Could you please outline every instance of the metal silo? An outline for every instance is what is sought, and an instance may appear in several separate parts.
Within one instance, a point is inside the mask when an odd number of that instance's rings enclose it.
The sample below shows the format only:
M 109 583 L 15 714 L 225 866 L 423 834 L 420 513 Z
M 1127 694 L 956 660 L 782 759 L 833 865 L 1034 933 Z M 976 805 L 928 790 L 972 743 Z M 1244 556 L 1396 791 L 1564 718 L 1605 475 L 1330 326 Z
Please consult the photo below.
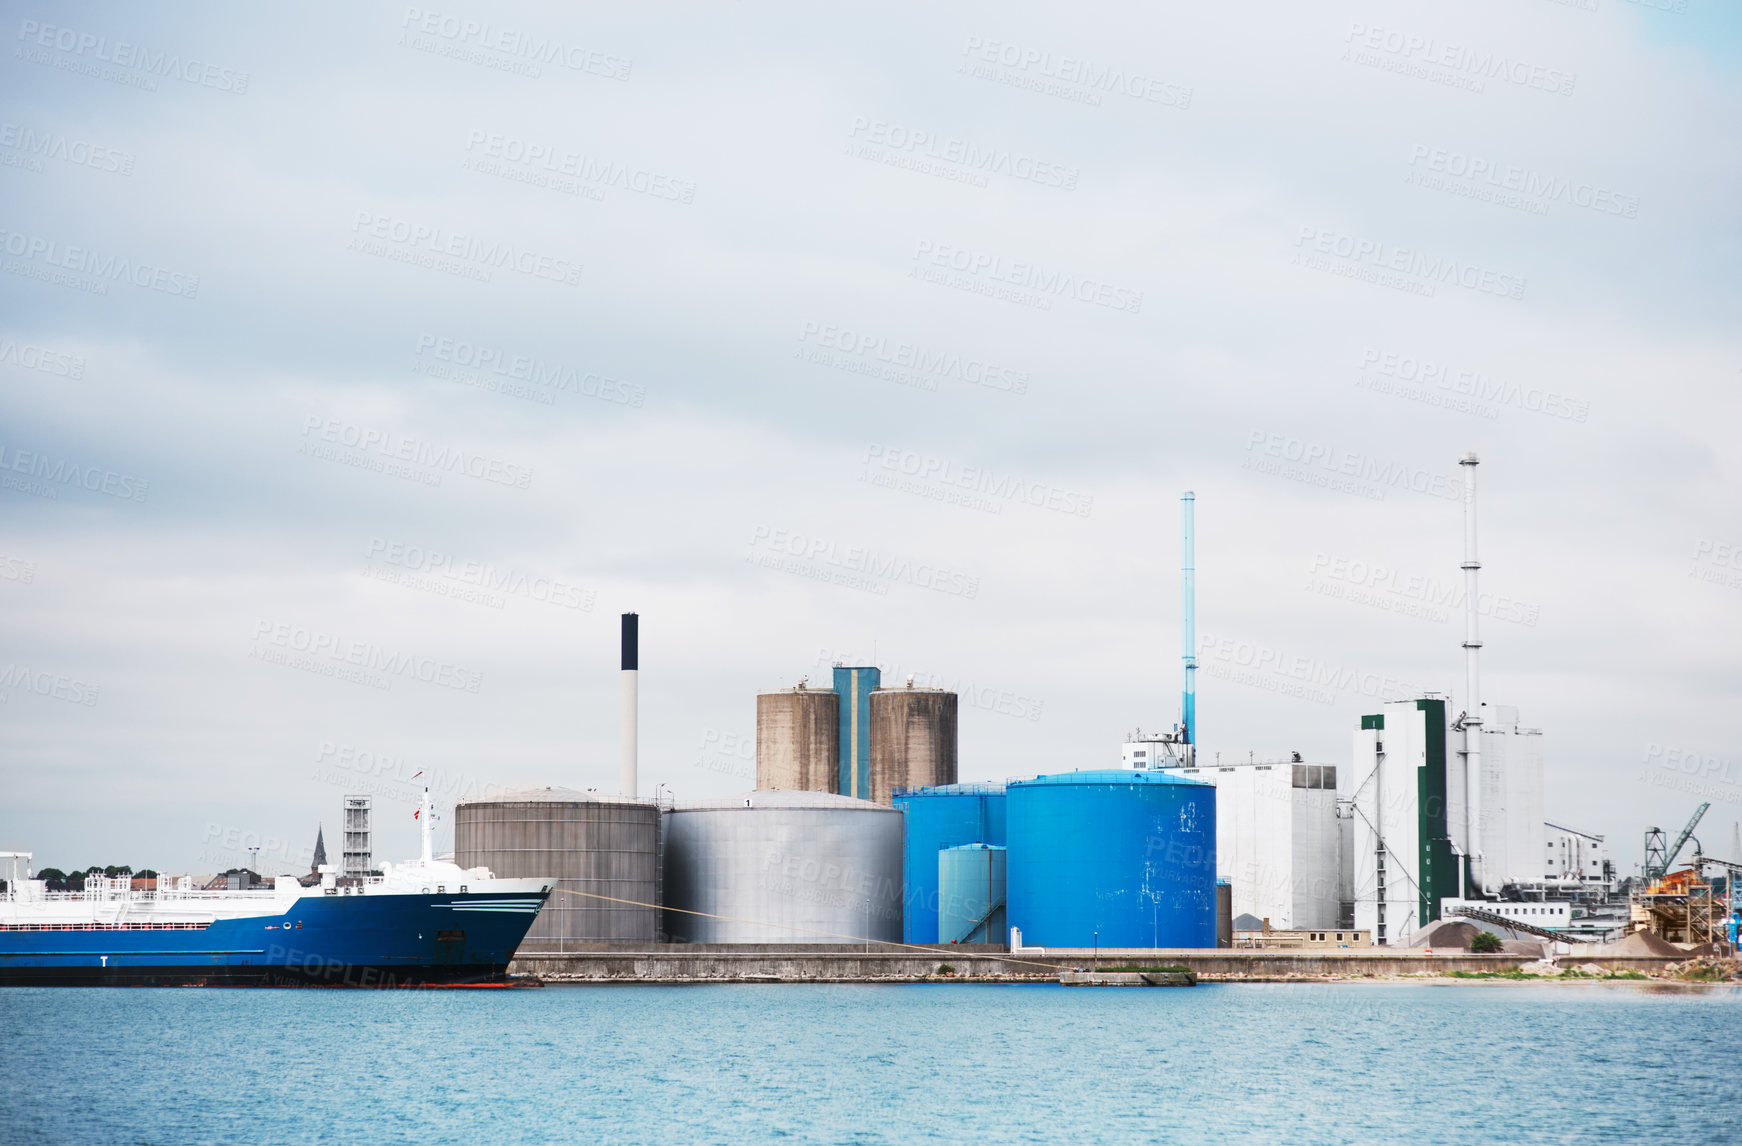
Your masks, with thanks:
M 522 952 L 551 952 L 573 948 L 576 944 L 616 941 L 650 942 L 658 939 L 659 913 L 659 901 L 659 810 L 653 803 L 560 788 L 528 788 L 457 803 L 454 815 L 455 862 L 463 867 L 486 866 L 498 877 L 555 876 L 557 885 L 519 948 Z
M 939 907 L 939 942 L 977 944 L 1004 943 L 1007 935 L 1006 916 L 1006 851 L 1004 847 L 976 843 L 943 849 L 938 853 Z
M 904 896 L 904 940 L 909 943 L 940 943 L 939 914 L 938 853 L 945 848 L 970 843 L 1005 844 L 1005 786 L 1001 783 L 970 783 L 896 791 L 893 805 L 905 815 L 905 836 L 903 860 Z
M 958 698 L 956 693 L 937 689 L 915 689 L 910 685 L 904 689 L 881 689 L 870 694 L 870 770 L 869 799 L 890 805 L 894 789 L 954 784 L 957 778 Z
M 1029 944 L 1051 947 L 1216 947 L 1215 788 L 1206 783 L 1164 773 L 1109 770 L 1050 775 L 1007 784 L 1008 920 Z
M 684 804 L 667 813 L 665 824 L 665 885 L 666 927 L 674 942 L 810 944 L 900 940 L 902 816 L 892 809 L 832 793 L 761 790 L 735 797 Z
M 757 695 L 756 740 L 756 788 L 835 792 L 839 784 L 839 697 L 834 691 L 799 688 Z

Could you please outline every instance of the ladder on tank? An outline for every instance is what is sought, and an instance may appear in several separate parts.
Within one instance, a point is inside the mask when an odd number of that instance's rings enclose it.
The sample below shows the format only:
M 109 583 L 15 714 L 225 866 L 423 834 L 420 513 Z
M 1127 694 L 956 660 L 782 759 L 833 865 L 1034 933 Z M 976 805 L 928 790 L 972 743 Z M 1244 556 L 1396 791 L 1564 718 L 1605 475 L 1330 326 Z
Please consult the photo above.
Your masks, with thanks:
M 953 945 L 964 942 L 976 932 L 988 925 L 990 920 L 997 911 L 1005 905 L 1004 897 L 1000 897 L 992 903 L 985 913 L 977 919 L 958 937 L 950 941 Z M 988 942 L 995 941 L 990 938 L 990 932 L 988 932 Z

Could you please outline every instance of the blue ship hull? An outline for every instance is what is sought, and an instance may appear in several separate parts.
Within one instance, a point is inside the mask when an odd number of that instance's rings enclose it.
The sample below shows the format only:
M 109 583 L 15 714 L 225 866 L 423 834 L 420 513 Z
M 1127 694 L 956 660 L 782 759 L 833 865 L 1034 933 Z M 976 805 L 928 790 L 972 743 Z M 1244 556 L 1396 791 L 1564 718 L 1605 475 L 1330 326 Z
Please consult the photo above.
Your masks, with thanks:
M 0 930 L 0 986 L 32 985 L 163 986 L 188 985 L 290 985 L 384 987 L 501 982 L 513 954 L 536 917 L 536 910 L 500 906 L 505 898 L 541 905 L 548 892 L 514 894 L 310 896 L 295 899 L 282 913 L 218 920 L 203 928 Z

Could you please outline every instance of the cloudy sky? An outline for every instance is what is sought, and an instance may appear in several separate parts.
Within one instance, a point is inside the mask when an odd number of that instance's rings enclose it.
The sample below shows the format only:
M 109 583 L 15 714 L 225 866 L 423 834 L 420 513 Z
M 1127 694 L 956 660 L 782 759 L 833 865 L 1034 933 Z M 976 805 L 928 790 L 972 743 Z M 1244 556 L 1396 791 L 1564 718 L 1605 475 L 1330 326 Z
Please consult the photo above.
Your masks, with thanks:
M 246 862 L 304 871 L 317 823 L 333 831 L 344 792 L 376 794 L 380 855 L 413 852 L 413 793 L 428 778 L 443 802 L 496 785 L 617 785 L 617 615 L 642 614 L 642 784 L 688 798 L 751 786 L 754 696 L 846 659 L 962 690 L 961 773 L 970 780 L 1108 764 L 1128 731 L 1178 719 L 1180 492 L 1197 492 L 1202 750 L 1346 762 L 1359 714 L 1396 695 L 1462 693 L 1460 455 L 1480 454 L 1485 698 L 1543 729 L 1549 818 L 1605 834 L 1628 866 L 1646 826 L 1677 827 L 1707 798 L 1706 850 L 1723 854 L 1742 811 L 1742 507 L 1737 292 L 1741 18 L 1725 0 L 1246 0 L 1230 4 L 764 6 L 372 6 L 275 7 L 6 4 L 0 89 L 0 847 L 34 850 L 39 866 L 113 862 L 205 872 Z

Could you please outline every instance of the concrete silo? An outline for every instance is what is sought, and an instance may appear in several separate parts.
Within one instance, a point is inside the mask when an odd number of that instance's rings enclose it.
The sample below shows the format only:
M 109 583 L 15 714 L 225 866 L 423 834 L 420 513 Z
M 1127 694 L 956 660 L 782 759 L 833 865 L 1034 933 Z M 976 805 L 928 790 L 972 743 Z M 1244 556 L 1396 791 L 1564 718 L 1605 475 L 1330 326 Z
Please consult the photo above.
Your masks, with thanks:
M 659 912 L 660 814 L 654 803 L 559 788 L 527 788 L 457 803 L 454 814 L 454 861 L 462 867 L 485 866 L 497 877 L 555 876 L 556 886 L 518 950 L 531 953 L 563 951 L 579 944 L 618 941 L 652 942 L 658 938 Z
M 839 697 L 834 691 L 800 688 L 760 694 L 757 698 L 756 731 L 756 788 L 834 792 L 839 782 Z
M 900 941 L 902 930 L 901 897 L 902 815 L 893 809 L 829 792 L 758 791 L 738 796 L 679 805 L 665 816 L 665 886 L 666 928 L 674 942 L 719 943 L 834 944 L 864 941 Z
M 937 689 L 917 689 L 881 689 L 870 694 L 870 773 L 869 798 L 874 802 L 891 805 L 894 789 L 955 784 L 957 776 L 958 698 L 956 693 Z
M 1110 770 L 1056 774 L 1006 784 L 1008 924 L 1021 930 L 1023 944 L 1063 948 L 1216 947 L 1216 790 L 1212 785 L 1165 773 Z

